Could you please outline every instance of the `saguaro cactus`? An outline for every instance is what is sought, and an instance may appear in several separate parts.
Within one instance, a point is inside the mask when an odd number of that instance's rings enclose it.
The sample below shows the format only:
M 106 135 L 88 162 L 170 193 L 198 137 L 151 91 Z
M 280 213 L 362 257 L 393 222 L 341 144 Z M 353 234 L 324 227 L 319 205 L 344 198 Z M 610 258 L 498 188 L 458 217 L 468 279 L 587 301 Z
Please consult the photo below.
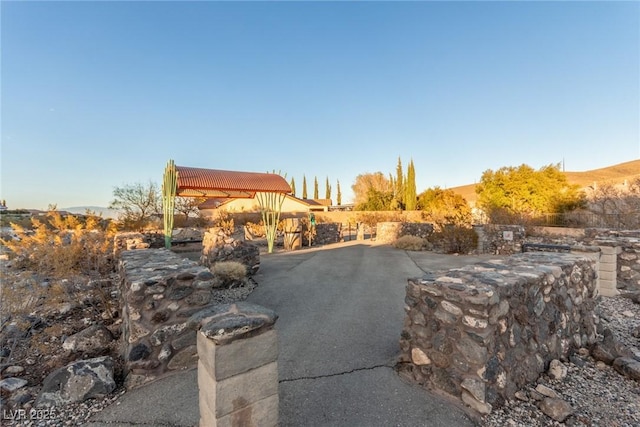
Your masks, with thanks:
M 164 230 L 165 246 L 169 250 L 171 247 L 171 240 L 174 221 L 175 198 L 177 190 L 177 173 L 174 161 L 170 159 L 166 165 L 162 187 L 163 207 Z

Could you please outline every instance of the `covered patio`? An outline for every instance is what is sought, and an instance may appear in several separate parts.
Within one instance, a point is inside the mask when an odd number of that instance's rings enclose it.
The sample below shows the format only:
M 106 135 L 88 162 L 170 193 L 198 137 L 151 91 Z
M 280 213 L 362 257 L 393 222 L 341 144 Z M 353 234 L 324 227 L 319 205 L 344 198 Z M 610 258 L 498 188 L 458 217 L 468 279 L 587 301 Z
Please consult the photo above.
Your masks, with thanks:
M 283 177 L 275 173 L 260 173 L 198 168 L 175 165 L 174 160 L 169 160 L 165 168 L 162 188 L 163 202 L 164 225 L 165 247 L 170 248 L 174 220 L 175 202 L 175 197 L 224 198 L 256 198 L 260 207 L 268 242 L 268 251 L 272 253 L 277 225 L 279 221 L 282 205 L 287 194 L 291 193 L 291 188 Z

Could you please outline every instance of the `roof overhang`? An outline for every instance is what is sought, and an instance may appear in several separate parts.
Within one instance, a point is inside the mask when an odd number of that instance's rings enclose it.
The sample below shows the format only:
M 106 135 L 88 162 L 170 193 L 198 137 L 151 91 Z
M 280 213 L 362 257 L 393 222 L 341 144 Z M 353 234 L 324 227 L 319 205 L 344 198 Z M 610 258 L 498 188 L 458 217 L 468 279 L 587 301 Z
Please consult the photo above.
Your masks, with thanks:
M 186 197 L 221 198 L 253 198 L 257 192 L 280 193 L 291 193 L 291 188 L 284 178 L 274 173 L 261 173 L 232 171 L 175 166 L 177 175 L 176 195 Z

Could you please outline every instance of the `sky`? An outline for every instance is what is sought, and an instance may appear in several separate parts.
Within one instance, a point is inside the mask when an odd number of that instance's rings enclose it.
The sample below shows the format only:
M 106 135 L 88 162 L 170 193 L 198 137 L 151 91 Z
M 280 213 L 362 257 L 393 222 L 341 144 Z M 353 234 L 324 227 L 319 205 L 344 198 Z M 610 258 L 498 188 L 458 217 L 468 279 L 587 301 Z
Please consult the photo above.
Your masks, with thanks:
M 485 170 L 527 164 L 535 168 L 563 162 L 567 171 L 586 171 L 640 158 L 640 2 L 41 2 L 1 2 L 1 48 L 0 197 L 12 208 L 107 206 L 113 198 L 113 188 L 135 183 L 160 182 L 168 159 L 182 166 L 258 172 L 278 171 L 295 180 L 299 196 L 305 174 L 310 196 L 317 176 L 322 197 L 327 176 L 332 184 L 334 201 L 339 180 L 344 204 L 352 200 L 351 186 L 359 173 L 395 173 L 397 161 L 414 161 L 418 193 L 434 186 L 446 188 L 478 182 Z

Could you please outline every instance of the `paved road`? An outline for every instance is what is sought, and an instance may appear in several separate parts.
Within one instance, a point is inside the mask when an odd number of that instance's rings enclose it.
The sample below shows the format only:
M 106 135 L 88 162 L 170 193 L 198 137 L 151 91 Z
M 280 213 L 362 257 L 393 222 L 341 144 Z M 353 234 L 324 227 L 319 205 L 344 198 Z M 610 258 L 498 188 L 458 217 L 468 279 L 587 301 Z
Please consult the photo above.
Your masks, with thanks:
M 456 257 L 426 253 L 409 253 L 384 245 L 351 242 L 322 248 L 266 255 L 262 259 L 261 269 L 255 279 L 260 284 L 247 300 L 274 309 L 280 315 L 276 325 L 279 337 L 280 426 L 467 426 L 474 425 L 461 410 L 418 387 L 401 380 L 393 369 L 399 350 L 398 344 L 404 316 L 404 300 L 407 278 L 419 276 L 425 271 L 457 267 L 482 259 L 478 257 Z M 96 417 L 92 427 L 143 424 L 193 426 L 198 421 L 197 386 L 194 372 L 188 372 L 127 393 L 121 403 L 108 408 Z

